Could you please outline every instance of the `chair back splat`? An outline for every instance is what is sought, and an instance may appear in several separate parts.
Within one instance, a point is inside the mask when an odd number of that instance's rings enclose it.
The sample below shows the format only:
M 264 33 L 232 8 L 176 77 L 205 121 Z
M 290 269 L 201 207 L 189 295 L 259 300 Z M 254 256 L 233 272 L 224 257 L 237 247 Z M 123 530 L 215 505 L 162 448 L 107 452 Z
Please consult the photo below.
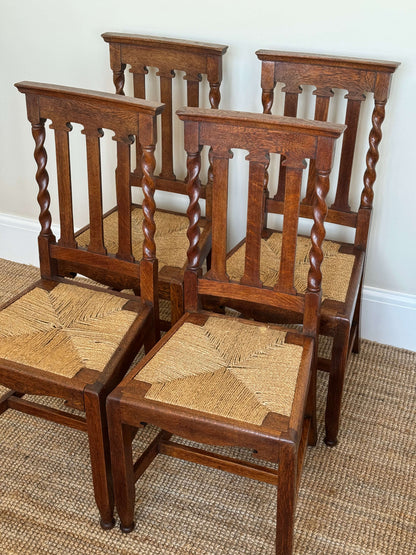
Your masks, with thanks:
M 155 178 L 156 189 L 177 193 L 186 194 L 186 186 L 185 181 L 177 178 L 174 172 L 174 154 L 173 150 L 174 122 L 173 102 L 174 104 L 173 83 L 176 71 L 185 72 L 187 102 L 187 106 L 198 107 L 201 102 L 199 89 L 202 75 L 206 75 L 209 86 L 209 103 L 211 108 L 218 109 L 220 101 L 220 87 L 222 79 L 222 58 L 228 47 L 223 45 L 195 42 L 175 39 L 115 33 L 105 33 L 101 36 L 110 46 L 110 60 L 115 88 L 118 94 L 124 95 L 125 75 L 126 66 L 130 65 L 133 78 L 134 97 L 145 98 L 148 93 L 146 85 L 146 76 L 152 67 L 158 69 L 160 99 L 166 105 L 162 117 L 161 136 L 159 140 L 161 147 L 161 170 Z M 131 185 L 140 186 L 140 163 L 131 176 Z M 206 198 L 206 187 L 202 187 L 201 198 Z M 137 161 L 141 154 L 137 148 Z
M 336 57 L 298 53 L 259 50 L 255 53 L 262 62 L 262 73 L 261 80 L 263 112 L 271 115 L 274 99 L 274 93 L 277 83 L 284 84 L 282 91 L 284 95 L 284 115 L 296 117 L 298 112 L 299 99 L 303 92 L 302 85 L 315 86 L 313 93 L 316 97 L 314 119 L 318 121 L 326 121 L 335 89 L 347 90 L 347 103 L 344 123 L 348 126 L 343 138 L 338 177 L 332 178 L 336 189 L 334 201 L 328 210 L 327 221 L 344 226 L 355 228 L 355 245 L 365 250 L 367 240 L 373 197 L 373 186 L 376 178 L 375 167 L 379 158 L 378 149 L 381 138 L 381 125 L 384 119 L 385 107 L 389 94 L 391 78 L 399 64 L 395 62 Z M 364 178 L 364 184 L 358 211 L 352 210 L 350 205 L 351 181 L 355 149 L 361 109 L 367 95 L 372 93 L 374 97 L 374 104 Z M 277 193 L 273 198 L 267 200 L 267 211 L 274 213 L 282 213 L 282 204 L 284 197 L 284 166 L 280 172 Z M 302 217 L 311 218 L 314 176 L 314 164 L 311 163 L 306 195 L 302 201 L 300 212 Z
M 185 123 L 185 145 L 188 155 L 188 191 L 190 198 L 188 213 L 190 224 L 188 231 L 190 246 L 188 253 L 188 269 L 185 276 L 185 306 L 187 310 L 199 310 L 201 296 L 238 301 L 240 307 L 244 304 L 279 308 L 304 314 L 304 326 L 306 332 L 315 335 L 319 311 L 322 252 L 322 243 L 325 233 L 323 224 L 327 210 L 325 200 L 329 187 L 329 174 L 332 164 L 334 142 L 346 127 L 341 125 L 326 125 L 289 118 L 220 111 L 214 112 L 207 110 L 185 109 L 177 111 L 178 115 Z M 280 268 L 276 268 L 276 280 L 273 287 L 264 286 L 260 278 L 260 260 L 264 201 L 263 188 L 270 153 L 279 153 L 285 155 L 286 181 L 283 215 L 284 219 Z M 248 149 L 249 177 L 246 241 L 244 260 L 244 273 L 239 281 L 231 280 L 227 273 L 227 235 L 228 175 L 229 160 L 232 156 L 231 148 Z M 305 295 L 299 294 L 295 285 L 296 239 L 298 224 L 302 173 L 306 167 L 305 158 L 314 159 L 316 168 L 316 199 L 312 215 L 314 222 L 311 233 L 310 262 Z M 212 147 L 213 169 L 212 256 L 210 270 L 204 276 L 200 276 L 198 240 L 199 236 L 198 220 L 199 216 L 199 184 L 200 150 L 204 144 Z
M 80 273 L 107 285 L 120 288 L 137 288 L 142 280 L 142 296 L 153 302 L 152 281 L 148 276 L 148 266 L 154 266 L 150 273 L 157 275 L 157 265 L 154 238 L 154 186 L 152 174 L 155 165 L 154 154 L 156 139 L 156 116 L 162 112 L 163 104 L 122 97 L 115 95 L 53 85 L 22 82 L 15 86 L 26 95 L 28 115 L 36 145 L 34 154 L 38 169 L 36 178 L 38 183 L 41 231 L 39 237 L 40 264 L 42 277 L 49 278 L 71 272 Z M 69 139 L 72 129 L 71 122 L 82 124 L 86 142 L 90 228 L 90 239 L 87 247 L 78 247 L 75 239 Z M 100 139 L 104 136 L 103 128 L 108 129 L 114 133 L 113 139 L 117 144 L 116 195 L 119 214 L 118 229 L 118 249 L 115 255 L 108 253 L 104 243 L 103 228 L 102 185 L 100 147 Z M 129 186 L 130 164 L 130 147 L 136 138 L 143 152 L 141 162 L 144 199 L 143 206 L 144 220 L 143 264 L 135 260 L 132 253 L 132 235 L 130 210 L 131 194 Z M 45 121 L 50 120 L 55 135 L 57 179 L 59 197 L 60 237 L 57 242 L 51 230 L 50 197 L 48 189 L 49 177 L 46 169 L 45 132 Z

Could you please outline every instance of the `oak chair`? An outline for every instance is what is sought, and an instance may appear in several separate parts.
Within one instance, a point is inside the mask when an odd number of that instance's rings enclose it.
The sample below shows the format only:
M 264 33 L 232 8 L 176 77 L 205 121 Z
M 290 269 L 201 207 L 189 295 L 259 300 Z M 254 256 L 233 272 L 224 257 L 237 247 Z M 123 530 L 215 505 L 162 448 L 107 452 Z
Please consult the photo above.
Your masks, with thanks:
M 122 530 L 129 533 L 134 527 L 134 484 L 158 453 L 169 455 L 278 485 L 277 539 L 276 552 L 288 554 L 292 551 L 293 519 L 301 468 L 307 442 L 316 443 L 315 403 L 316 341 L 319 318 L 323 226 L 334 142 L 345 126 L 245 113 L 185 108 L 176 112 L 185 125 L 185 146 L 188 157 L 189 229 L 188 265 L 185 275 L 185 314 L 110 395 L 107 402 L 116 502 Z M 267 286 L 260 281 L 260 246 L 262 229 L 263 185 L 270 152 L 285 153 L 287 170 L 284 215 L 283 256 L 274 286 Z M 230 280 L 226 270 L 227 238 L 228 169 L 232 148 L 248 150 L 249 176 L 245 270 L 240 281 Z M 305 157 L 315 160 L 317 176 L 313 227 L 310 238 L 310 270 L 305 279 L 306 291 L 300 294 L 294 286 L 295 250 L 301 179 Z M 272 305 L 284 309 L 295 308 L 303 312 L 303 331 L 299 332 L 202 310 L 200 306 L 201 296 L 234 300 L 259 307 Z M 200 151 L 205 144 L 212 147 L 213 172 L 212 257 L 210 270 L 202 277 L 199 244 Z M 278 470 L 244 462 L 171 441 L 172 433 L 189 440 L 214 445 L 229 445 L 245 447 L 255 451 L 257 457 L 279 464 Z M 132 455 L 132 438 L 144 422 L 163 429 L 135 464 Z
M 151 174 L 156 138 L 156 117 L 163 108 L 162 104 L 80 89 L 29 82 L 20 82 L 15 85 L 26 96 L 27 112 L 35 142 L 36 180 L 39 187 L 40 222 L 39 247 L 41 279 L 0 308 L 0 384 L 10 390 L 0 398 L 0 413 L 13 409 L 87 432 L 89 443 L 94 493 L 103 529 L 114 526 L 113 513 L 114 506 L 105 404 L 105 397 L 123 377 L 141 346 L 151 347 L 158 337 L 153 308 L 157 303 L 157 261 L 155 257 L 153 183 Z M 91 239 L 87 248 L 78 247 L 74 237 L 73 213 L 76 207 L 72 194 L 69 134 L 72 128 L 71 123 L 82 124 L 86 143 Z M 119 246 L 116 256 L 107 254 L 102 231 L 100 141 L 104 128 L 112 133 L 118 156 L 116 175 L 117 204 L 120 213 Z M 143 259 L 136 262 L 132 255 L 130 210 L 130 146 L 135 136 L 143 148 L 144 231 Z M 45 124 L 48 119 L 54 132 L 60 219 L 60 239 L 56 240 L 51 228 L 49 177 L 46 167 Z M 104 281 L 113 286 L 141 286 L 142 298 L 59 277 L 61 264 L 71 271 Z M 57 409 L 27 398 L 25 394 L 59 398 L 86 414 Z
M 220 86 L 222 78 L 222 57 L 227 50 L 227 46 L 156 37 L 113 33 L 105 33 L 101 36 L 109 44 L 110 54 L 110 61 L 116 93 L 125 95 L 125 69 L 128 64 L 133 77 L 133 92 L 135 97 L 157 100 L 158 92 L 165 108 L 161 118 L 161 132 L 159 138 L 161 157 L 160 171 L 155 173 L 155 184 L 157 190 L 186 196 L 186 186 L 183 178 L 177 178 L 174 170 L 175 116 L 172 108 L 179 93 L 174 88 L 175 72 L 180 72 L 186 82 L 187 106 L 198 107 L 203 100 L 200 89 L 201 76 L 205 74 L 209 85 L 209 101 L 211 108 L 217 109 L 220 102 Z M 159 288 L 160 298 L 171 300 L 171 323 L 176 322 L 183 313 L 183 277 L 186 265 L 186 256 L 187 244 L 186 232 L 188 221 L 185 214 L 157 208 L 155 217 L 157 228 L 156 238 L 159 266 Z M 202 259 L 207 258 L 210 250 L 210 214 L 211 210 L 209 174 L 201 191 L 201 197 L 206 200 L 206 217 L 201 219 L 200 224 L 204 230 L 201 240 Z M 104 232 L 109 246 L 116 245 L 117 221 L 116 208 L 105 215 Z M 130 182 L 133 187 L 141 187 L 140 146 L 136 150 L 136 169 L 131 173 Z M 140 235 L 142 212 L 140 206 L 136 204 L 131 208 L 134 225 L 133 233 Z M 158 84 L 158 91 L 154 91 L 156 77 L 148 73 L 151 68 L 157 68 Z M 88 232 L 82 229 L 78 239 L 82 244 L 88 240 Z M 171 325 L 163 319 L 161 324 L 166 330 Z M 181 97 L 180 106 L 185 103 Z M 179 166 L 177 173 L 182 172 Z
M 331 175 L 331 189 L 333 201 L 328 210 L 326 222 L 353 229 L 354 242 L 325 241 L 324 252 L 322 291 L 323 298 L 320 325 L 320 334 L 334 337 L 330 359 L 319 358 L 318 367 L 330 373 L 326 412 L 326 445 L 336 446 L 339 427 L 344 374 L 350 353 L 359 351 L 360 332 L 359 328 L 360 306 L 365 254 L 373 199 L 373 186 L 376 178 L 375 167 L 379 157 L 378 149 L 381 138 L 381 129 L 392 75 L 399 63 L 296 53 L 259 50 L 256 55 L 262 63 L 261 80 L 263 112 L 272 114 L 276 84 L 281 94 L 278 100 L 285 116 L 297 117 L 303 108 L 301 99 L 311 102 L 316 97 L 314 119 L 326 122 L 335 90 L 340 89 L 346 90 L 346 111 L 338 116 L 335 109 L 332 118 L 348 126 L 343 138 L 338 175 Z M 284 208 L 285 175 L 286 170 L 282 157 L 278 179 L 265 182 L 265 207 L 261 265 L 264 276 L 269 275 L 280 259 L 280 235 L 270 222 L 269 214 L 283 214 Z M 305 194 L 300 205 L 301 218 L 312 219 L 313 213 L 315 163 L 311 160 Z M 309 240 L 299 234 L 297 245 L 297 277 L 301 278 L 307 270 L 308 263 L 304 256 Z M 232 268 L 235 278 L 243 273 L 243 242 L 230 253 L 228 264 Z M 351 178 L 360 166 L 365 163 L 364 183 L 358 209 L 353 208 L 358 191 Z M 357 135 L 371 123 L 367 153 L 356 147 Z M 254 315 L 264 320 L 282 321 L 282 316 L 271 309 Z M 374 106 L 370 122 L 363 117 L 363 104 L 372 102 L 368 96 L 374 96 Z M 270 192 L 277 183 L 277 191 Z

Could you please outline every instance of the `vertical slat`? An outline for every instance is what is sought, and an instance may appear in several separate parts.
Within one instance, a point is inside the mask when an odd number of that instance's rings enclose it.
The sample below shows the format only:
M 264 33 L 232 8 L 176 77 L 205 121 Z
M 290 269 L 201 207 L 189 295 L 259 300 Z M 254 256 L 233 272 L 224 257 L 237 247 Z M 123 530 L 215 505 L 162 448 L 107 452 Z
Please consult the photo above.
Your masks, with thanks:
M 299 160 L 288 160 L 286 159 L 284 163 L 286 164 L 286 176 L 283 221 L 283 228 L 281 254 L 278 283 L 275 286 L 275 290 L 286 293 L 295 294 L 296 290 L 294 286 L 294 280 L 295 266 L 299 211 L 302 175 L 303 168 L 299 166 Z
M 145 76 L 147 72 L 144 68 L 143 73 L 134 72 L 133 75 L 133 85 L 134 97 L 142 99 L 146 99 L 145 86 Z
M 333 95 L 333 91 L 321 91 L 317 90 L 313 92 L 316 96 L 314 120 L 319 121 L 327 121 L 330 99 Z M 315 160 L 311 158 L 309 165 L 307 188 L 306 195 L 302 202 L 309 205 L 313 204 L 316 176 L 316 167 Z
M 187 82 L 187 107 L 199 107 L 199 80 L 190 75 L 185 78 Z
M 162 166 L 160 176 L 167 179 L 177 179 L 173 171 L 173 140 L 172 99 L 172 81 L 174 76 L 174 72 L 161 71 L 157 73 L 160 77 L 161 102 L 165 103 L 165 108 L 162 114 L 162 142 L 163 146 L 162 151 Z
M 284 115 L 290 117 L 296 117 L 297 113 L 298 99 L 301 89 L 299 86 L 295 87 L 296 93 L 292 88 L 286 87 L 283 88 L 282 91 L 286 91 L 285 97 L 284 110 Z M 286 168 L 284 164 L 284 158 L 285 157 L 281 156 L 277 191 L 274 199 L 279 201 L 283 201 L 285 197 L 285 180 Z
M 226 230 L 224 230 L 223 223 L 227 221 L 228 182 L 228 173 L 229 159 L 233 155 L 228 151 L 213 150 L 213 173 L 214 177 L 212 199 L 212 210 L 215 215 L 212 224 L 212 251 L 210 277 L 223 281 L 229 281 L 226 272 L 227 237 Z
M 332 94 L 330 95 L 328 94 L 324 96 L 317 91 L 315 91 L 316 99 L 315 111 L 314 120 L 319 121 L 326 121 L 328 116 L 330 98 L 331 98 Z
M 366 98 L 362 95 L 358 96 L 347 95 L 348 100 L 345 121 L 347 128 L 344 134 L 342 147 L 337 190 L 335 200 L 331 208 L 336 210 L 345 211 L 350 211 L 350 207 L 348 201 L 354 153 L 361 103 Z
M 90 225 L 90 240 L 88 248 L 89 251 L 101 254 L 108 254 L 104 245 L 103 218 L 102 184 L 101 175 L 100 139 L 103 135 L 102 129 L 86 129 L 82 131 L 86 136 L 87 163 Z
M 144 68 L 142 73 L 133 72 L 133 88 L 135 98 L 146 99 L 145 76 L 148 71 Z M 142 149 L 139 141 L 137 140 L 135 144 L 136 160 L 136 165 L 134 173 L 137 177 L 140 181 L 142 177 L 141 163 L 142 155 Z
M 60 212 L 60 226 L 61 230 L 60 237 L 58 244 L 62 246 L 76 248 L 76 242 L 74 236 L 73 211 L 72 198 L 71 177 L 70 162 L 69 141 L 68 132 L 72 129 L 70 125 L 65 122 L 55 123 L 51 126 L 55 131 L 56 158 L 59 202 Z
M 133 261 L 132 248 L 131 204 L 131 190 L 129 182 L 130 170 L 130 144 L 133 142 L 127 138 L 117 137 L 113 137 L 117 142 L 117 157 L 116 180 L 116 191 L 118 211 L 118 240 L 119 244 L 118 248 L 117 257 L 127 261 Z
M 301 90 L 297 91 L 298 92 L 287 91 L 285 97 L 284 111 L 284 115 L 290 117 L 295 117 L 297 112 L 298 100 Z M 285 91 L 285 87 L 281 90 Z
M 263 158 L 264 162 L 252 159 L 250 155 L 246 158 L 250 160 L 249 173 L 249 187 L 248 196 L 249 200 L 247 210 L 247 226 L 245 250 L 245 267 L 244 274 L 240 281 L 242 284 L 261 287 L 260 272 L 261 232 L 263 227 L 264 195 L 264 183 L 266 167 L 268 162 L 268 158 L 264 153 Z

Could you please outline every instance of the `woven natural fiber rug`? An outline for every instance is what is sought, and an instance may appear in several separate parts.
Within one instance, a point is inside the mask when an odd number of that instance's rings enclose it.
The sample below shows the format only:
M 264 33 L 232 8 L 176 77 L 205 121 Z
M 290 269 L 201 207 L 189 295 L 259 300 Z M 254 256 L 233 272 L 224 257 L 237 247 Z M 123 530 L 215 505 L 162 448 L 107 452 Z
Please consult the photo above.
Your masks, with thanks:
M 268 555 L 274 553 L 276 488 L 272 486 L 160 455 L 137 484 L 136 529 L 129 535 L 124 535 L 116 528 L 107 532 L 100 529 L 93 496 L 86 434 L 8 410 L 0 419 L 0 554 L 110 555 L 114 554 L 167 555 Z M 300 487 L 295 534 L 295 553 L 309 555 L 321 554 L 412 555 L 416 552 L 416 491 L 415 480 L 416 458 L 416 353 L 364 341 L 361 354 L 351 358 L 346 379 L 340 444 L 332 450 L 323 445 L 323 413 L 326 375 L 319 375 L 319 441 L 317 447 L 308 449 Z M 38 277 L 37 269 L 0 261 L 0 298 L 4 299 Z M 155 430 L 145 430 L 137 436 L 136 449 L 148 443 Z

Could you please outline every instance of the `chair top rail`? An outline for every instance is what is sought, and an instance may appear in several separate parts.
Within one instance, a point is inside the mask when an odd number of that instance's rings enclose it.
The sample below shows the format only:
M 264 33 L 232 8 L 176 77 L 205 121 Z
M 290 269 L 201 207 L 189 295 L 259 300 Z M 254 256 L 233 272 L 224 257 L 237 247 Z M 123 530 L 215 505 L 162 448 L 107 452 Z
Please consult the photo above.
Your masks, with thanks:
M 105 42 L 111 43 L 126 44 L 135 46 L 150 47 L 168 47 L 172 49 L 192 53 L 222 56 L 229 47 L 226 45 L 216 44 L 193 41 L 171 38 L 122 33 L 106 32 L 101 35 Z
M 191 108 L 185 107 L 180 109 L 176 113 L 180 119 L 186 121 L 204 121 L 220 125 L 233 126 L 243 125 L 247 128 L 252 127 L 258 129 L 278 129 L 284 132 L 295 132 L 308 135 L 309 134 L 318 135 L 337 138 L 347 127 L 342 124 L 325 123 L 316 121 L 290 117 L 255 113 L 224 110 L 214 110 L 202 108 Z
M 159 102 L 118 95 L 114 93 L 109 93 L 97 91 L 92 91 L 80 88 L 70 87 L 52 84 L 40 83 L 27 81 L 23 81 L 15 84 L 19 91 L 25 94 L 33 93 L 39 95 L 58 99 L 71 97 L 75 100 L 84 100 L 99 109 L 102 106 L 117 108 L 118 107 L 124 111 L 128 110 L 134 112 L 140 111 L 143 113 L 148 113 L 152 115 L 157 115 L 163 111 L 164 105 Z
M 316 54 L 297 52 L 292 52 L 261 49 L 255 52 L 257 56 L 261 61 L 280 62 L 319 65 L 345 68 L 350 69 L 355 69 L 375 71 L 380 71 L 393 73 L 400 64 L 399 62 L 349 57 L 334 56 L 322 54 Z

